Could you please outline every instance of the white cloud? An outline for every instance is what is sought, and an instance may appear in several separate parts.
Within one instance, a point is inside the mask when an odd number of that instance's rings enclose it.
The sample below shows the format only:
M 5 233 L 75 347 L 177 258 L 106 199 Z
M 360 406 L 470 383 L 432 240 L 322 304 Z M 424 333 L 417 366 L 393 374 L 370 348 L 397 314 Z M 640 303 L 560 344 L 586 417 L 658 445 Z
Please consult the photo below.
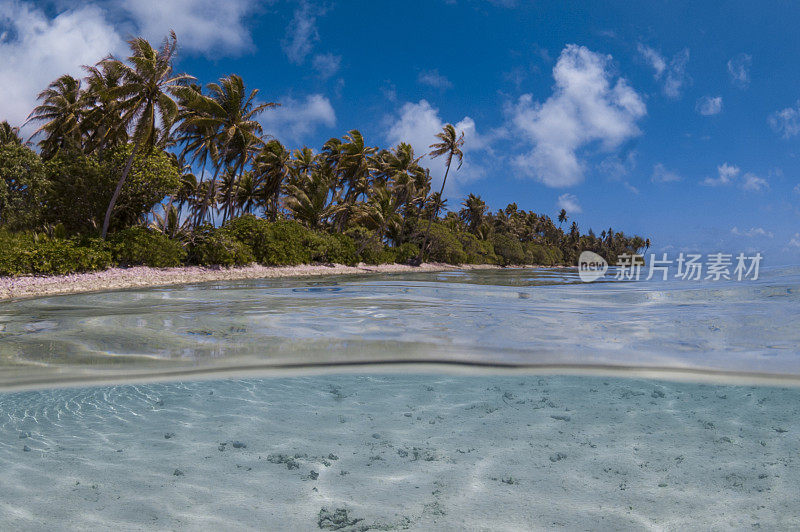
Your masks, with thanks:
M 221 53 L 237 53 L 253 46 L 250 33 L 243 22 L 253 10 L 254 4 L 248 0 L 177 0 L 115 0 L 116 4 L 130 15 L 138 27 L 140 34 L 155 43 L 160 42 L 172 29 L 176 32 L 180 47 L 191 52 L 212 53 L 217 56 Z
M 327 79 L 337 73 L 340 67 L 341 61 L 341 56 L 336 55 L 329 53 L 315 55 L 312 61 L 312 66 L 317 72 L 320 78 Z
M 418 157 L 431 151 L 429 146 L 439 140 L 434 136 L 442 130 L 445 124 L 439 114 L 439 110 L 423 99 L 416 103 L 407 102 L 399 109 L 399 116 L 393 118 L 387 129 L 386 140 L 393 146 L 405 141 L 412 146 Z M 464 145 L 462 149 L 464 155 L 462 168 L 456 172 L 456 167 L 451 168 L 445 188 L 445 196 L 453 197 L 459 193 L 461 184 L 481 178 L 485 169 L 471 157 L 474 153 L 488 150 L 490 139 L 478 133 L 474 120 L 467 115 L 453 125 L 458 132 L 464 131 Z M 425 154 L 420 164 L 430 168 L 434 191 L 439 191 L 445 170 L 442 158 L 432 159 Z
M 645 60 L 655 71 L 655 78 L 660 79 L 667 67 L 665 59 L 658 52 L 651 48 L 640 43 L 637 48 L 639 53 Z
M 743 190 L 759 192 L 769 188 L 769 183 L 764 179 L 750 172 L 746 173 L 739 178 L 741 171 L 740 167 L 724 163 L 717 167 L 718 177 L 714 178 L 708 177 L 700 183 L 707 186 L 720 186 L 736 184 Z
M 596 143 L 601 151 L 611 152 L 624 142 L 641 134 L 636 121 L 646 114 L 646 107 L 639 95 L 621 77 L 614 82 L 610 69 L 611 57 L 595 53 L 584 47 L 570 44 L 563 50 L 553 70 L 556 85 L 553 93 L 544 103 L 534 102 L 531 94 L 522 95 L 516 104 L 507 108 L 511 124 L 524 139 L 532 143 L 531 151 L 515 158 L 515 165 L 523 175 L 532 177 L 551 187 L 571 186 L 580 183 L 584 176 L 584 164 L 579 157 L 579 150 Z
M 320 94 L 313 94 L 308 96 L 302 101 L 289 97 L 285 97 L 277 100 L 282 106 L 267 110 L 258 118 L 264 129 L 265 133 L 273 135 L 285 143 L 299 143 L 308 135 L 312 133 L 320 126 L 333 127 L 336 123 L 336 114 L 328 98 Z
M 775 112 L 768 117 L 768 123 L 775 132 L 781 134 L 783 138 L 788 138 L 797 135 L 800 131 L 800 101 L 798 101 L 794 107 L 788 107 L 782 110 Z
M 713 97 L 705 96 L 698 99 L 696 106 L 697 112 L 704 116 L 709 116 L 718 114 L 722 111 L 723 103 L 721 96 Z
M 766 180 L 751 173 L 746 173 L 743 177 L 743 182 L 741 185 L 741 189 L 758 192 L 769 188 L 768 182 Z
M 438 72 L 435 68 L 434 70 L 423 71 L 418 74 L 418 82 L 422 84 L 441 89 L 447 89 L 453 86 L 452 82 L 446 77 Z
M 0 27 L 7 28 L 0 35 L 0 84 L 3 88 L 3 96 L 0 100 L 0 120 L 7 120 L 13 125 L 21 125 L 36 104 L 36 95 L 61 74 L 70 74 L 76 77 L 84 75 L 81 65 L 93 64 L 110 53 L 118 53 L 125 49 L 124 42 L 113 26 L 107 21 L 105 12 L 98 7 L 90 5 L 64 11 L 53 18 L 46 16 L 43 11 L 19 2 L 1 2 L 0 7 Z M 28 126 L 23 133 L 30 134 L 34 129 Z
M 731 231 L 733 235 L 746 237 L 751 238 L 758 237 L 773 238 L 774 234 L 771 232 L 769 232 L 760 227 L 756 228 L 752 228 L 748 230 L 740 230 L 736 227 L 733 227 Z
M 734 165 L 731 165 L 726 162 L 717 167 L 718 173 L 718 178 L 707 178 L 701 183 L 708 186 L 728 185 L 740 174 L 740 168 Z
M 792 247 L 796 247 L 800 248 L 800 233 L 795 233 L 793 237 L 789 241 L 788 245 Z
M 293 63 L 298 64 L 302 64 L 307 56 L 311 53 L 314 44 L 319 40 L 319 36 L 316 24 L 317 17 L 320 13 L 320 8 L 315 8 L 306 1 L 302 1 L 299 6 L 294 12 L 292 21 L 287 25 L 285 38 L 282 42 L 282 47 L 288 58 Z
M 559 196 L 557 202 L 557 208 L 566 210 L 568 214 L 575 214 L 583 212 L 576 196 L 572 194 L 566 193 Z
M 670 98 L 676 99 L 680 97 L 684 86 L 690 83 L 691 79 L 686 73 L 686 66 L 689 60 L 690 53 L 688 48 L 684 49 L 677 53 L 668 61 L 658 52 L 652 48 L 640 43 L 637 48 L 640 54 L 645 60 L 655 71 L 654 76 L 655 80 L 663 80 L 663 88 L 664 94 Z
M 651 179 L 653 183 L 667 183 L 681 181 L 682 177 L 674 171 L 668 170 L 662 163 L 658 163 L 654 165 L 653 172 Z
M 796 194 L 800 194 L 800 184 L 798 184 L 793 188 L 793 192 Z
M 625 156 L 615 154 L 607 157 L 597 166 L 600 170 L 614 180 L 620 180 L 630 174 L 636 167 L 636 151 L 629 151 Z
M 742 53 L 730 59 L 727 63 L 727 69 L 733 83 L 743 88 L 748 87 L 750 80 L 750 73 L 749 71 L 752 64 L 752 55 Z

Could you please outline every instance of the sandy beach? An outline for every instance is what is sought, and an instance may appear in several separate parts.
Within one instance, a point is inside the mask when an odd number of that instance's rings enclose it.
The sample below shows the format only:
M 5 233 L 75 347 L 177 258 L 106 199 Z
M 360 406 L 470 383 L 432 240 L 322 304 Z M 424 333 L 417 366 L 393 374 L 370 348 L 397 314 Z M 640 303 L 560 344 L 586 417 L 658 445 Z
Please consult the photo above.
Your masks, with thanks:
M 356 266 L 348 266 L 336 264 L 319 264 L 272 267 L 255 265 L 229 268 L 197 267 L 155 268 L 146 267 L 112 268 L 103 271 L 57 276 L 0 277 L 0 301 L 20 298 L 155 286 L 163 286 L 215 281 L 269 278 L 302 277 L 363 274 L 368 273 L 399 273 L 481 269 L 499 269 L 494 265 L 454 265 L 439 263 L 424 263 L 418 266 L 395 264 L 367 265 L 362 263 Z
M 799 523 L 798 389 L 685 383 L 606 377 L 401 375 L 371 374 L 194 382 L 56 390 L 0 395 L 0 462 L 3 472 L 0 502 L 0 524 L 9 529 L 46 530 L 54 523 L 70 529 L 185 530 L 236 528 L 243 530 L 522 530 L 562 528 L 572 530 L 672 530 L 789 529 Z

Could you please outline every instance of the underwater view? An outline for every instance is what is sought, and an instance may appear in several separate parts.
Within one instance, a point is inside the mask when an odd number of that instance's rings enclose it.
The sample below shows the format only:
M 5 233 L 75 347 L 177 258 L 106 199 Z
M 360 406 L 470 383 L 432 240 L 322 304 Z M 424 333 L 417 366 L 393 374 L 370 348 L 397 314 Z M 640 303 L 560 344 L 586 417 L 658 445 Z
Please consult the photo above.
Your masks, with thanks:
M 0 531 L 454 531 L 800 531 L 800 45 L 800 2 L 477 0 L 370 1 L 316 0 L 0 0 Z
M 51 529 L 53 522 L 70 529 L 178 529 L 361 530 L 686 529 L 795 528 L 800 522 L 800 389 L 799 326 L 800 271 L 765 268 L 753 282 L 619 281 L 581 282 L 575 269 L 522 269 L 226 282 L 70 295 L 6 302 L 0 310 L 0 383 L 0 520 L 6 529 Z

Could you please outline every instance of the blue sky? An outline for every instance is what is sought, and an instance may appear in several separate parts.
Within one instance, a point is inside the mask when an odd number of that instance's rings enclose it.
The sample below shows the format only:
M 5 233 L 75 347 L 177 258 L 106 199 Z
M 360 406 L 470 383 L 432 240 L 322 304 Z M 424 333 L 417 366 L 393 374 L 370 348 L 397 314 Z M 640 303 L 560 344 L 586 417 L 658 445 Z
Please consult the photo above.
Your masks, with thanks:
M 375 145 L 388 146 L 407 139 L 421 154 L 443 123 L 454 123 L 466 133 L 465 166 L 448 180 L 447 194 L 453 207 L 469 192 L 479 193 L 494 210 L 514 201 L 522 208 L 555 215 L 563 205 L 584 230 L 610 227 L 651 237 L 657 250 L 763 251 L 766 264 L 796 262 L 800 256 L 800 176 L 796 165 L 800 142 L 800 54 L 796 27 L 800 27 L 800 5 L 789 2 L 546 2 L 468 0 L 279 2 L 179 0 L 29 2 L 0 0 L 0 82 L 4 88 L 0 117 L 20 124 L 32 107 L 36 93 L 61 72 L 80 73 L 80 65 L 96 61 L 109 52 L 125 55 L 124 39 L 136 33 L 158 41 L 172 27 L 182 45 L 179 67 L 205 83 L 232 72 L 238 73 L 266 99 L 284 104 L 262 117 L 265 128 L 289 146 L 317 146 L 356 127 Z M 436 180 L 443 174 L 438 160 L 430 164 Z

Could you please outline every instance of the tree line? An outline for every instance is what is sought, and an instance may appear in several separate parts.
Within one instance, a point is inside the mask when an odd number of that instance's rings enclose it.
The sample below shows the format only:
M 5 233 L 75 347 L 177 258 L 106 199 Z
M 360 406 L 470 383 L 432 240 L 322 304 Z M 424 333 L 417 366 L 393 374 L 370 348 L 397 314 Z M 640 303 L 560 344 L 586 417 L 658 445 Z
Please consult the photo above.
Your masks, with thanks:
M 406 142 L 388 149 L 370 145 L 357 129 L 327 141 L 318 151 L 307 147 L 291 151 L 263 130 L 258 118 L 280 104 L 265 101 L 235 73 L 203 86 L 194 77 L 174 70 L 178 41 L 173 33 L 157 48 L 141 37 L 130 40 L 130 54 L 125 60 L 110 56 L 86 68 L 83 79 L 64 74 L 42 91 L 28 121 L 38 127 L 28 143 L 6 122 L 0 123 L 0 227 L 11 232 L 36 232 L 59 238 L 98 238 L 102 240 L 133 227 L 145 227 L 190 249 L 204 235 L 232 224 L 241 217 L 255 217 L 268 224 L 291 221 L 310 232 L 347 236 L 354 244 L 357 257 L 379 249 L 394 252 L 382 255 L 387 260 L 460 262 L 574 264 L 581 250 L 594 250 L 613 262 L 620 253 L 636 253 L 650 242 L 609 228 L 597 235 L 591 230 L 583 235 L 575 221 L 565 230 L 570 215 L 561 209 L 556 224 L 549 216 L 519 209 L 515 203 L 493 213 L 479 196 L 470 194 L 452 210 L 443 194 L 448 175 L 461 169 L 463 134 L 448 123 L 432 140 L 429 153 L 419 154 Z M 446 167 L 440 190 L 432 190 L 430 170 L 419 163 L 425 154 Z

